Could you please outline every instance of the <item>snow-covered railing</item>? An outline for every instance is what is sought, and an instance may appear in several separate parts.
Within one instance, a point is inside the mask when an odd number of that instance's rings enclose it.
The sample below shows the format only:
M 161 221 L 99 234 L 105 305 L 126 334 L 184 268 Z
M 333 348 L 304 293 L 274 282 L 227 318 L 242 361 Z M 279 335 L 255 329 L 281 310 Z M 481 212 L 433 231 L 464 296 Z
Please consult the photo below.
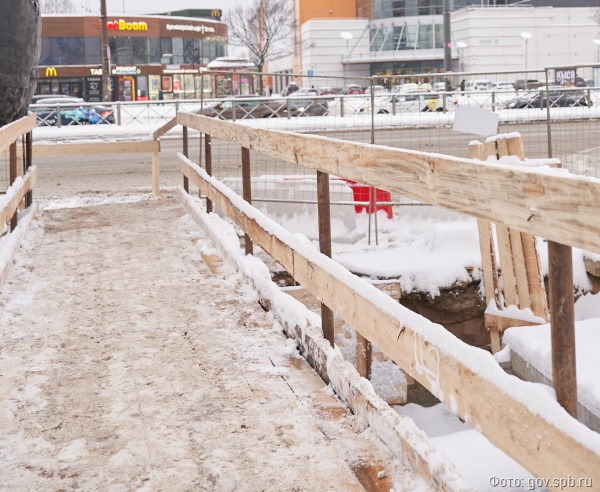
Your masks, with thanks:
M 36 124 L 36 116 L 31 114 L 0 128 L 0 152 L 9 150 L 9 186 L 0 197 L 0 237 L 9 229 L 11 233 L 0 252 L 0 286 L 4 280 L 22 235 L 19 230 L 18 217 L 19 209 L 31 207 L 33 199 L 32 190 L 37 177 L 37 170 L 32 165 L 32 130 Z M 17 141 L 24 136 L 24 158 L 22 162 L 17 157 Z
M 291 273 L 296 280 L 462 417 L 477 428 L 501 449 L 539 477 L 590 477 L 600 484 L 600 437 L 573 418 L 558 404 L 554 395 L 538 385 L 521 381 L 504 373 L 490 353 L 464 344 L 444 329 L 406 309 L 371 286 L 364 284 L 343 268 L 264 219 L 258 212 L 189 162 L 182 158 L 182 172 L 190 179 L 258 244 Z M 251 128 L 247 126 L 186 113 L 178 113 L 178 122 L 214 138 L 224 139 L 249 149 L 329 174 L 350 179 L 507 226 L 570 246 L 577 246 L 596 252 L 600 252 L 600 180 L 569 175 L 562 170 L 476 160 L 355 143 L 320 137 Z

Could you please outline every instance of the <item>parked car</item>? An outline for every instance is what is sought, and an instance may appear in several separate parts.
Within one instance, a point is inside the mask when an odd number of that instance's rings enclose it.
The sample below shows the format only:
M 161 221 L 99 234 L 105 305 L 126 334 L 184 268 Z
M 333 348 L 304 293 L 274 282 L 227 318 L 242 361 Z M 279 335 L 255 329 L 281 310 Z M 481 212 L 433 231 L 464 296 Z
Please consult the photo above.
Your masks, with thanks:
M 542 87 L 543 84 L 539 81 L 534 79 L 519 79 L 514 82 L 514 86 L 515 90 L 521 90 L 538 89 L 536 88 Z
M 284 99 L 266 99 L 255 96 L 244 96 L 221 101 L 217 101 L 201 110 L 196 113 L 206 116 L 215 117 L 222 119 L 234 119 L 234 114 L 236 119 L 254 119 L 278 117 L 288 117 L 288 101 Z M 297 107 L 290 102 L 289 107 L 290 116 L 296 116 L 298 112 Z
M 300 88 L 296 83 L 292 82 L 293 83 L 290 83 L 285 87 L 281 93 L 282 96 L 286 97 L 295 92 L 299 90 Z
M 505 82 L 498 82 L 493 85 L 493 90 L 502 91 L 514 91 L 515 87 L 513 83 Z
M 537 108 L 556 107 L 566 107 L 591 106 L 592 102 L 587 97 L 585 91 L 581 90 L 571 90 L 563 88 L 550 89 L 547 93 L 545 90 L 532 91 L 522 94 L 506 102 L 505 107 L 509 109 Z
M 430 93 L 409 93 L 405 94 L 393 94 L 388 96 L 376 97 L 374 101 L 374 109 L 377 114 L 390 114 L 428 112 L 440 112 L 444 110 L 442 98 L 438 94 Z M 366 101 L 359 109 L 358 113 L 370 113 L 373 109 L 370 101 Z
M 30 110 L 37 115 L 38 122 L 38 126 L 52 126 L 57 125 L 59 106 L 60 108 L 60 124 L 65 126 L 72 125 L 99 124 L 114 124 L 115 120 L 112 108 L 100 105 L 86 106 L 80 104 L 85 101 L 81 98 L 59 97 L 50 97 L 52 98 L 38 99 L 34 105 L 30 106 Z
M 355 84 L 350 84 L 345 86 L 342 92 L 344 94 L 364 94 L 363 90 L 359 85 Z
M 471 80 L 467 81 L 465 87 L 465 91 L 488 91 L 492 90 L 495 84 L 491 80 L 481 79 L 477 79 L 475 80 Z
M 327 114 L 328 110 L 328 104 L 326 98 L 318 98 L 318 90 L 310 88 L 311 89 L 301 89 L 293 93 L 293 99 L 289 100 L 293 106 L 297 108 L 297 116 L 321 116 Z

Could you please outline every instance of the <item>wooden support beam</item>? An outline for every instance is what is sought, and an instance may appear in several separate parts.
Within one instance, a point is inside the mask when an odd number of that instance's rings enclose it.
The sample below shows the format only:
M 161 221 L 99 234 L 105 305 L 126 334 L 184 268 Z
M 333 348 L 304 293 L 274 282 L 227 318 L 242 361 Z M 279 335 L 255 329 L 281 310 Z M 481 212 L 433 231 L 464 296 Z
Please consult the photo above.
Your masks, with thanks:
M 161 197 L 160 186 L 160 151 L 155 149 L 152 153 L 152 190 L 153 196 L 157 197 Z
M 505 165 L 358 143 L 317 136 L 254 128 L 244 125 L 188 113 L 178 113 L 178 121 L 182 124 L 276 158 L 383 189 L 411 198 L 457 211 L 551 240 L 566 242 L 574 246 L 600 253 L 600 201 L 595 199 L 600 193 L 600 184 L 585 177 L 556 175 L 535 168 L 514 166 L 509 171 Z M 577 220 L 572 220 L 573 213 L 577 213 Z
M 405 371 L 486 436 L 497 446 L 535 475 L 541 477 L 563 476 L 588 477 L 600 484 L 600 439 L 593 431 L 586 432 L 579 423 L 565 416 L 559 406 L 535 385 L 517 380 L 504 373 L 490 354 L 462 343 L 441 327 L 411 312 L 371 286 L 356 282 L 356 277 L 321 255 L 317 255 L 309 248 L 298 250 L 293 248 L 293 237 L 282 232 L 274 233 L 278 226 L 261 214 L 259 224 L 256 211 L 250 216 L 234 205 L 235 195 L 220 187 L 215 189 L 206 173 L 187 160 L 181 160 L 180 169 L 229 217 L 251 236 L 254 241 L 293 275 L 296 280 L 375 345 Z M 539 398 L 545 399 L 543 415 L 550 415 L 547 420 L 539 412 Z M 262 222 L 270 230 L 261 227 Z
M 251 172 L 250 151 L 248 148 L 242 147 L 241 151 L 242 163 L 242 177 L 243 197 L 246 202 L 252 204 Z M 252 241 L 249 235 L 245 234 L 244 238 L 245 248 L 245 254 L 253 254 L 253 246 Z
M 151 136 L 151 139 L 156 141 L 157 140 L 173 128 L 178 124 L 177 118 L 175 117 L 167 122 L 167 123 L 163 125 L 153 132 Z
M 551 320 L 552 379 L 558 402 L 575 418 L 577 418 L 577 395 L 576 362 L 575 331 L 573 281 L 572 248 L 549 240 L 548 245 L 549 285 Z

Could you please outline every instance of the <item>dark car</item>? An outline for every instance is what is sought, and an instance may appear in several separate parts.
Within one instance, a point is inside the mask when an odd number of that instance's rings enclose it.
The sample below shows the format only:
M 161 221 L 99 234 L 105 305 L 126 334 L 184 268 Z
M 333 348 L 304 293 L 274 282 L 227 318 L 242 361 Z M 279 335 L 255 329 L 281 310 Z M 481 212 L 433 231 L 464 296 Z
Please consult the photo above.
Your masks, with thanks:
M 282 96 L 288 96 L 297 91 L 300 89 L 298 85 L 297 84 L 292 82 L 293 83 L 290 83 L 285 87 L 281 93 Z
M 545 90 L 528 92 L 506 102 L 506 109 L 512 109 L 535 108 L 545 108 L 549 106 L 550 108 L 561 107 L 591 106 L 592 102 L 588 98 L 584 90 L 552 89 L 547 92 Z
M 301 89 L 293 93 L 293 99 L 290 100 L 290 103 L 297 108 L 297 112 L 298 116 L 321 116 L 327 114 L 328 110 L 329 110 L 326 98 L 319 98 L 317 89 Z
M 196 113 L 206 116 L 215 117 L 228 120 L 239 119 L 254 119 L 280 117 L 287 117 L 289 112 L 290 116 L 296 116 L 298 112 L 297 107 L 285 99 L 268 99 L 250 96 L 244 96 L 242 97 L 218 101 Z
M 88 106 L 81 105 L 82 99 L 78 98 L 70 98 L 64 97 L 58 98 L 53 97 L 37 100 L 35 105 L 30 106 L 30 110 L 37 115 L 38 126 L 53 126 L 57 125 L 58 115 L 60 111 L 60 126 L 95 124 L 114 124 L 115 120 L 112 108 L 100 105 Z

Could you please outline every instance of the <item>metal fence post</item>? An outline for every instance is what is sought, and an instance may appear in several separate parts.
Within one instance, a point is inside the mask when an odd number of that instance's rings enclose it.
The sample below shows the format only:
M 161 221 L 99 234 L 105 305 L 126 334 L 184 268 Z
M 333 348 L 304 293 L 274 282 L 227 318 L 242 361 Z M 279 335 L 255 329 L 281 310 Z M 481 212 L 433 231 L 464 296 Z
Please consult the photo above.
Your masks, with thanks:
M 344 117 L 344 97 L 342 96 L 340 96 L 340 116 L 343 117 Z
M 375 103 L 374 84 L 374 80 L 371 76 L 370 81 L 370 91 L 371 113 L 371 144 L 375 144 L 375 110 L 376 112 Z
M 396 115 L 397 107 L 397 97 L 396 95 L 392 95 L 392 114 L 395 115 Z
M 121 125 L 122 123 L 122 112 L 121 103 L 119 102 L 117 102 L 117 125 Z
M 187 157 L 189 157 L 188 138 L 188 128 L 187 126 L 183 126 L 183 154 Z M 184 176 L 183 181 L 183 186 L 186 193 L 189 193 L 189 181 L 187 177 L 188 176 Z
M 242 175 L 243 197 L 246 202 L 250 204 L 252 203 L 251 180 L 250 155 L 250 151 L 247 147 L 242 147 Z M 253 244 L 248 234 L 244 234 L 245 250 L 245 255 L 253 254 Z
M 61 107 L 62 106 L 58 105 L 56 107 L 56 124 L 57 128 L 61 128 L 62 123 L 61 120 Z
M 496 95 L 495 91 L 492 91 L 492 111 L 495 112 L 496 110 Z
M 553 157 L 552 150 L 552 140 L 551 121 L 551 117 L 550 104 L 547 104 L 546 113 L 547 111 L 547 131 L 548 153 L 548 157 Z M 546 89 L 546 99 L 549 100 L 549 73 L 548 69 L 545 69 Z M 540 96 L 540 100 L 542 99 Z
M 551 320 L 552 381 L 557 396 L 557 400 L 573 418 L 577 418 L 577 393 L 574 306 L 572 255 L 572 248 L 552 241 L 548 241 L 549 289 Z
M 211 135 L 205 134 L 204 138 L 205 152 L 205 167 L 206 173 L 210 176 L 212 176 L 212 152 Z M 206 207 L 207 213 L 211 213 L 213 210 L 213 205 L 211 200 L 207 198 L 206 203 Z
M 12 186 L 17 178 L 18 170 L 17 150 L 17 146 L 16 142 L 10 143 L 9 152 L 9 186 Z M 11 231 L 14 231 L 17 226 L 18 214 L 18 207 L 11 218 L 10 225 Z
M 32 133 L 30 130 L 25 136 L 25 171 L 28 171 L 32 165 Z M 33 202 L 33 193 L 31 189 L 26 195 L 25 202 L 26 208 L 30 207 Z
M 331 246 L 330 196 L 329 191 L 329 174 L 317 170 L 317 186 L 318 208 L 318 218 L 319 238 L 320 252 L 330 258 L 332 253 Z M 322 328 L 324 338 L 328 340 L 332 347 L 334 346 L 334 316 L 332 311 L 322 302 L 321 307 Z
M 235 122 L 237 118 L 237 103 L 234 99 L 232 102 L 232 121 Z
M 287 119 L 291 119 L 290 106 L 290 100 L 288 96 L 286 103 L 287 115 Z

